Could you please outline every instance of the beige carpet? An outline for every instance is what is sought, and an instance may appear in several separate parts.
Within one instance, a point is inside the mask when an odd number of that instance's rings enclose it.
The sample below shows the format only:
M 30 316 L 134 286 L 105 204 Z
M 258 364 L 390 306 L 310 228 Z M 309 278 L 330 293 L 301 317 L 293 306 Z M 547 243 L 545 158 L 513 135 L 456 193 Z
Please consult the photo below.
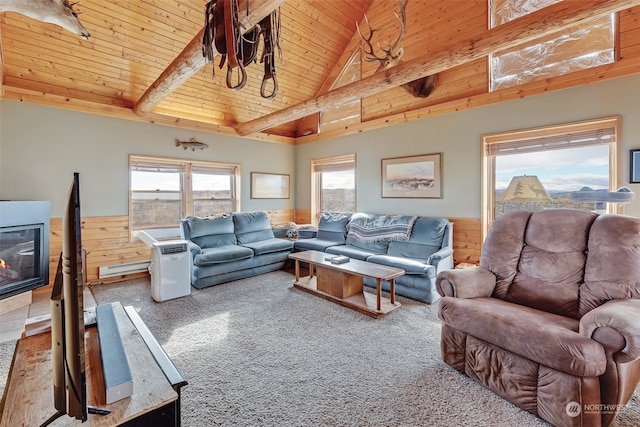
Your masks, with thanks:
M 403 306 L 385 317 L 377 320 L 292 288 L 293 275 L 281 271 L 200 290 L 193 289 L 190 296 L 159 303 L 151 300 L 149 280 L 140 280 L 91 287 L 98 304 L 117 301 L 134 306 L 189 383 L 182 391 L 183 426 L 543 426 L 547 424 L 504 400 L 442 363 L 439 353 L 440 326 L 434 307 L 400 297 Z M 640 403 L 634 398 L 615 425 L 622 427 L 640 426 Z M 0 380 L 4 380 L 8 363 L 0 361 Z M 10 348 L 6 345 L 1 345 L 3 353 Z

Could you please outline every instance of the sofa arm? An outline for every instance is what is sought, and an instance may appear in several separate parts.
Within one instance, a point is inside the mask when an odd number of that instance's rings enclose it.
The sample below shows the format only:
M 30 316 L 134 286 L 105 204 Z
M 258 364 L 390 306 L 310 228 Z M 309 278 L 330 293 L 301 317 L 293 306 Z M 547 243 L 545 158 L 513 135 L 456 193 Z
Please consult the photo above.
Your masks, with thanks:
M 640 358 L 640 299 L 625 299 L 623 300 L 611 300 L 585 314 L 580 321 L 580 333 L 601 343 L 608 354 L 613 354 L 613 360 L 619 363 L 631 362 Z
M 195 243 L 194 242 L 189 240 L 189 248 L 192 260 L 196 255 L 200 254 L 202 250 L 201 250 L 200 246 Z
M 495 275 L 484 268 L 480 267 L 474 267 L 466 269 L 457 269 L 443 271 L 438 274 L 436 278 L 436 289 L 441 296 L 447 296 L 461 298 L 467 298 L 490 297 L 492 294 L 496 284 L 496 279 Z
M 453 249 L 448 247 L 444 247 L 439 250 L 431 255 L 427 260 L 427 264 L 432 265 L 436 267 L 437 271 L 443 270 L 447 268 L 452 268 L 453 264 L 453 260 L 452 257 L 453 253 Z M 440 261 L 447 260 L 449 257 L 450 262 L 446 263 L 447 265 L 443 267 L 439 266 Z

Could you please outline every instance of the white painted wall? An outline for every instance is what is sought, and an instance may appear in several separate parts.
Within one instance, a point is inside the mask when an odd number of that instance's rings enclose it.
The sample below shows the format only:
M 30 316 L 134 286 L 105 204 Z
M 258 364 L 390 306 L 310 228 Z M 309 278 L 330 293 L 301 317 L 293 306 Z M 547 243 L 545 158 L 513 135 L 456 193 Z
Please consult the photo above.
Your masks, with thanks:
M 431 118 L 322 142 L 292 146 L 224 136 L 89 114 L 6 100 L 0 101 L 0 199 L 29 200 L 51 200 L 53 217 L 60 217 L 73 171 L 81 172 L 83 216 L 126 215 L 128 210 L 128 153 L 236 163 L 242 167 L 242 210 L 310 209 L 310 163 L 312 159 L 350 153 L 357 153 L 357 172 L 358 210 L 368 212 L 434 215 L 480 218 L 480 137 L 485 134 L 616 115 L 622 115 L 621 185 L 628 185 L 639 197 L 624 209 L 627 214 L 640 217 L 640 184 L 629 184 L 629 149 L 640 148 L 640 75 L 636 75 Z M 443 152 L 443 199 L 382 199 L 381 194 L 381 158 Z M 249 178 L 252 171 L 290 174 L 296 191 L 290 200 L 253 200 L 249 194 Z M 175 147 L 174 139 L 189 140 L 192 136 L 210 145 L 208 150 L 192 152 Z
M 617 115 L 622 116 L 620 176 L 621 185 L 626 185 L 637 194 L 635 201 L 625 206 L 625 213 L 640 218 L 640 184 L 629 184 L 629 149 L 640 149 L 640 74 L 612 80 L 430 118 L 368 132 L 336 138 L 328 142 L 310 143 L 296 146 L 297 181 L 297 209 L 310 209 L 310 164 L 312 159 L 356 152 L 357 160 L 357 205 L 359 211 L 370 212 L 431 215 L 480 218 L 481 135 Z M 443 152 L 443 199 L 390 199 L 381 197 L 381 159 L 395 157 Z
M 137 154 L 241 164 L 241 209 L 245 211 L 295 208 L 295 198 L 266 200 L 250 199 L 250 172 L 268 172 L 294 175 L 294 146 L 219 135 L 90 114 L 13 101 L 3 100 L 0 124 L 0 137 L 2 141 L 0 153 L 0 199 L 15 200 L 50 200 L 52 204 L 52 217 L 61 217 L 74 171 L 80 173 L 83 216 L 128 215 L 128 154 Z M 175 139 L 188 140 L 193 137 L 209 145 L 208 150 L 185 150 L 175 146 Z

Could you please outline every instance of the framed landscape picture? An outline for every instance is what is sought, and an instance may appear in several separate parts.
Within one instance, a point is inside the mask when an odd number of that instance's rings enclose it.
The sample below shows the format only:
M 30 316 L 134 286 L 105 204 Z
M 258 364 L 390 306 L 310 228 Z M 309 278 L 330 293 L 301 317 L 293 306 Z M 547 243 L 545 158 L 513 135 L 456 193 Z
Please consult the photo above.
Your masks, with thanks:
M 441 198 L 442 191 L 441 168 L 441 153 L 437 153 L 406 157 L 382 159 L 382 198 Z
M 640 149 L 630 150 L 630 183 L 640 183 Z
M 288 199 L 290 196 L 290 175 L 282 174 L 251 172 L 251 199 Z

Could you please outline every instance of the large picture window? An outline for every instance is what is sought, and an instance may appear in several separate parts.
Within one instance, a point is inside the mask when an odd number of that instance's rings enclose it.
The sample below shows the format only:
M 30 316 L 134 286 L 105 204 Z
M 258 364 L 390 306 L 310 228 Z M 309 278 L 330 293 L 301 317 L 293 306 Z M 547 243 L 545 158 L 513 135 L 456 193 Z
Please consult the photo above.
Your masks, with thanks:
M 355 175 L 356 161 L 355 154 L 352 154 L 343 156 L 312 160 L 312 219 L 316 224 L 322 212 L 342 212 L 347 213 L 356 211 L 356 194 Z
M 238 188 L 239 165 L 225 164 L 150 157 L 131 155 L 129 159 L 130 181 L 130 198 L 129 219 L 131 231 L 145 230 L 157 238 L 179 236 L 179 219 L 192 215 L 204 217 L 209 215 L 239 210 Z
M 574 208 L 605 212 L 619 212 L 621 208 L 618 203 L 602 202 L 601 194 L 616 190 L 619 184 L 617 170 L 620 117 L 611 117 L 596 120 L 489 135 L 484 136 L 482 142 L 482 172 L 483 176 L 482 213 L 483 238 L 496 217 L 518 209 L 534 211 L 549 208 Z

